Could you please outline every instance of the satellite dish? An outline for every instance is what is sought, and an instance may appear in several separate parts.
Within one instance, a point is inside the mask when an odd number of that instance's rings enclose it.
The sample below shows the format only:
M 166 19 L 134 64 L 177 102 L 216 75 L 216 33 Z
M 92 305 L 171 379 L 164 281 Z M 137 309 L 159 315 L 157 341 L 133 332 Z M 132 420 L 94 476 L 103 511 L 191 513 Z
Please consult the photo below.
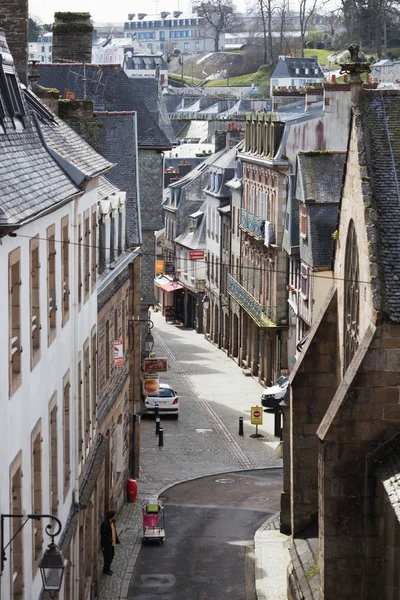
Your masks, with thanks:
M 126 53 L 127 57 L 132 58 L 133 54 L 131 51 L 129 51 Z

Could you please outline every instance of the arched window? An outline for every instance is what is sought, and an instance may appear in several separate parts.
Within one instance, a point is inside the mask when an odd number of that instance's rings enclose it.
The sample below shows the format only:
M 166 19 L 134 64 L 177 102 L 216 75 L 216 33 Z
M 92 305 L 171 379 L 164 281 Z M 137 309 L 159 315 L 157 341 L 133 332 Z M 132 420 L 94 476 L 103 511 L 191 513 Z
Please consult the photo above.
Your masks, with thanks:
M 349 227 L 346 244 L 345 263 L 344 302 L 344 372 L 346 371 L 358 347 L 359 343 L 359 267 L 357 241 L 356 233 L 353 221 L 351 221 Z

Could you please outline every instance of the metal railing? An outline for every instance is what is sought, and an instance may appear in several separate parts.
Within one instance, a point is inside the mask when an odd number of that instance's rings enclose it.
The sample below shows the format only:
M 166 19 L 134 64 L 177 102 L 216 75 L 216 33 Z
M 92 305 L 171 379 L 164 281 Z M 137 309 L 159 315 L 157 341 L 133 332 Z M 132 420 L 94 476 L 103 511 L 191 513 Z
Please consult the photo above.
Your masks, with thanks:
M 252 318 L 260 327 L 277 327 L 276 318 L 276 306 L 264 306 L 259 303 L 232 275 L 228 275 L 228 293 Z
M 241 225 L 242 229 L 246 231 L 255 238 L 260 240 L 264 240 L 265 230 L 265 221 L 245 209 L 241 209 Z

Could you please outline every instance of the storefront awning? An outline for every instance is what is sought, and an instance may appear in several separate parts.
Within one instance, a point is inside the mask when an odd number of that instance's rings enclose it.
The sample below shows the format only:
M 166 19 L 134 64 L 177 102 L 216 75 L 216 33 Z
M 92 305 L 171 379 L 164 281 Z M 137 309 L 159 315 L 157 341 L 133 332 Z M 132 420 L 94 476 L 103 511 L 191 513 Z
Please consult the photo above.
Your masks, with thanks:
M 160 286 L 160 289 L 167 293 L 172 292 L 179 289 L 183 289 L 184 286 L 178 283 L 171 281 L 171 282 L 164 284 Z

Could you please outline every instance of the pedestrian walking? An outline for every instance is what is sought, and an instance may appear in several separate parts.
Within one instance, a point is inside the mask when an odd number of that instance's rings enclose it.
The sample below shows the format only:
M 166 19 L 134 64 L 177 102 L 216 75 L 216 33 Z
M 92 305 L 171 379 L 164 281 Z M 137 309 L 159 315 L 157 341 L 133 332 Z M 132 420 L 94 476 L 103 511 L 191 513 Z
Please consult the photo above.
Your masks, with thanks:
M 106 513 L 106 518 L 101 525 L 101 547 L 104 559 L 103 574 L 112 575 L 113 571 L 111 571 L 111 564 L 114 557 L 115 545 L 120 543 L 116 532 L 115 521 L 115 511 L 110 511 Z

